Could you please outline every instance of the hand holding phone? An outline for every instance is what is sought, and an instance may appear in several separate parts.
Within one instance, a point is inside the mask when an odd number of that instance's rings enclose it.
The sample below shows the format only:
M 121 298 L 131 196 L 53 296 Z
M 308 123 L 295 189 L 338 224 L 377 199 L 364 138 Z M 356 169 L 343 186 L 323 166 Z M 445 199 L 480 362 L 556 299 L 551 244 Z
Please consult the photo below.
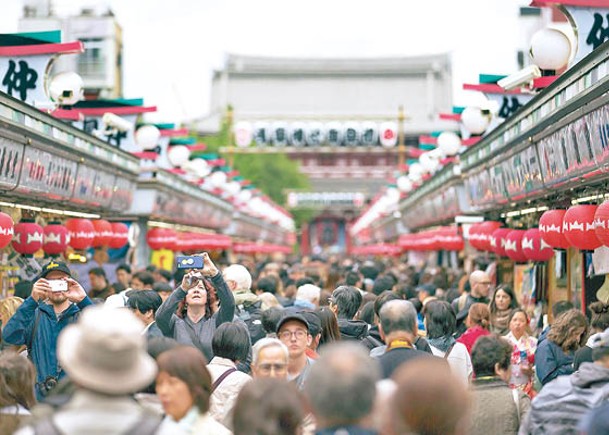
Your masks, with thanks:
M 52 280 L 48 280 L 48 282 L 50 286 L 52 292 L 63 292 L 68 290 L 68 283 L 64 280 L 59 279 L 56 279 Z

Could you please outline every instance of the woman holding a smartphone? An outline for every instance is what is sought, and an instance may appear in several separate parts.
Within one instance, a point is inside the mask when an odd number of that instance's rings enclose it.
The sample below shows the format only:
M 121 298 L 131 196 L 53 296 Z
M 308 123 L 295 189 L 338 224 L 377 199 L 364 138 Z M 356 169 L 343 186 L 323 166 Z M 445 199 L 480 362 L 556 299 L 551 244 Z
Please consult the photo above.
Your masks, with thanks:
M 235 300 L 220 272 L 209 257 L 208 253 L 202 253 L 203 269 L 192 269 L 184 275 L 181 285 L 177 287 L 159 308 L 156 314 L 156 320 L 157 324 L 165 336 L 173 338 L 180 343 L 196 347 L 204 354 L 208 361 L 213 357 L 212 344 L 212 337 L 217 327 L 225 322 L 231 322 L 234 316 L 235 308 Z M 219 309 L 214 312 L 213 307 L 213 294 L 214 287 L 219 301 Z

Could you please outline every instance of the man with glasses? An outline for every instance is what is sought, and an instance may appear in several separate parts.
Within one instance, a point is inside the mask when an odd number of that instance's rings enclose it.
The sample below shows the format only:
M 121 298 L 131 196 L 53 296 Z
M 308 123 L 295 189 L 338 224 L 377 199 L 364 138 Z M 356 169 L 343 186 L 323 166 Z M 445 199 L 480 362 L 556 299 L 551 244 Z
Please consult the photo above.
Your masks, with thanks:
M 314 361 L 306 355 L 306 351 L 312 341 L 312 337 L 309 331 L 309 323 L 301 314 L 295 313 L 290 313 L 281 319 L 277 326 L 277 335 L 280 340 L 288 349 L 289 354 L 287 379 L 294 382 L 300 390 L 303 388 L 310 369 Z
M 288 371 L 289 351 L 286 345 L 282 343 L 279 339 L 266 337 L 260 340 L 253 346 L 252 373 L 254 378 L 275 378 L 287 380 Z
M 472 272 L 469 278 L 470 289 L 469 293 L 465 292 L 458 298 L 453 301 L 451 305 L 456 315 L 457 321 L 457 336 L 460 336 L 466 329 L 464 321 L 468 314 L 470 307 L 475 303 L 481 303 L 488 304 L 489 300 L 488 297 L 492 283 L 489 276 L 485 271 L 477 270 Z

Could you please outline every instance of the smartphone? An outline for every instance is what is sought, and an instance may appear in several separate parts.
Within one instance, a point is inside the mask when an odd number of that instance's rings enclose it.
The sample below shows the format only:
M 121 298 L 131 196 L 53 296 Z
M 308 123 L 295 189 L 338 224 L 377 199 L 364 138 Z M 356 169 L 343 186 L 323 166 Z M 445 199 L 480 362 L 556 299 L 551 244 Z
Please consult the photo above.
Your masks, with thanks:
M 177 256 L 177 269 L 203 269 L 204 266 L 203 261 L 203 257 L 199 256 Z
M 68 289 L 68 284 L 66 281 L 62 280 L 48 280 L 49 284 L 51 287 L 51 291 L 56 292 L 60 292 L 67 291 Z

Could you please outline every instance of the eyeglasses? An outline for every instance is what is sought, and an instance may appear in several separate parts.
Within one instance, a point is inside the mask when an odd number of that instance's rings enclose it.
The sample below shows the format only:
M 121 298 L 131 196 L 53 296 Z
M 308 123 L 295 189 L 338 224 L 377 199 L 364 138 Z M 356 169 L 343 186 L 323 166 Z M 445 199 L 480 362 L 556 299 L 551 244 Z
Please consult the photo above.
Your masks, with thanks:
M 483 282 L 479 282 L 476 284 L 480 284 L 486 286 L 491 286 L 491 282 L 489 281 L 485 281 Z
M 307 331 L 300 329 L 299 330 L 293 331 L 283 331 L 278 334 L 278 337 L 281 339 L 287 340 L 291 339 L 292 336 L 294 336 L 298 339 L 302 339 L 308 335 Z
M 272 364 L 268 363 L 270 364 L 260 364 L 257 369 L 263 372 L 268 372 L 266 373 L 273 371 L 277 372 L 285 370 L 287 366 L 287 364 L 282 364 L 278 363 L 276 364 Z

